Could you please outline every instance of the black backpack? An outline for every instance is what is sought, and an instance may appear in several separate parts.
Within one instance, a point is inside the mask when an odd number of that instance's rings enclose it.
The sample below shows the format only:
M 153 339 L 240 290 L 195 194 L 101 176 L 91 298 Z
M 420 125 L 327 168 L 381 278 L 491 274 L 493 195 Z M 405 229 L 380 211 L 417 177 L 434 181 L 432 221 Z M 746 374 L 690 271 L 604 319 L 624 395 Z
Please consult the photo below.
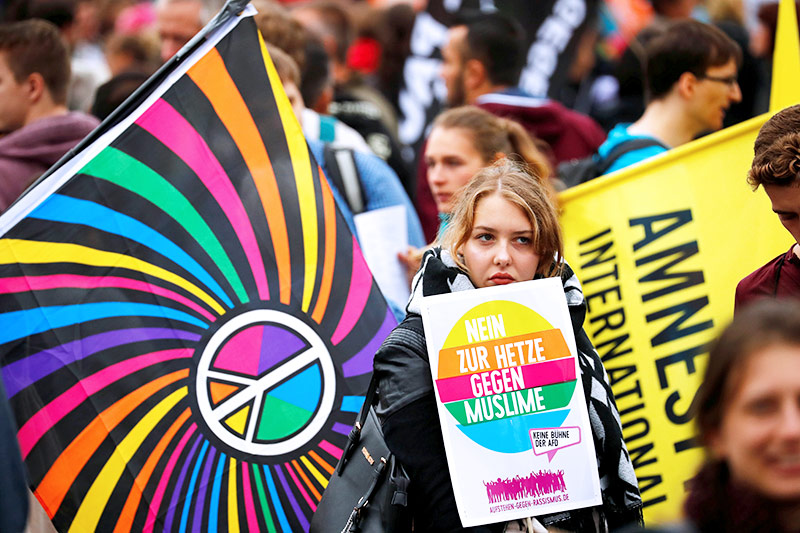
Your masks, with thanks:
M 620 143 L 612 149 L 606 157 L 602 158 L 597 154 L 584 158 L 561 163 L 557 169 L 558 178 L 569 188 L 596 178 L 607 173 L 608 169 L 624 154 L 640 149 L 653 146 L 667 147 L 658 140 L 650 138 L 634 138 Z

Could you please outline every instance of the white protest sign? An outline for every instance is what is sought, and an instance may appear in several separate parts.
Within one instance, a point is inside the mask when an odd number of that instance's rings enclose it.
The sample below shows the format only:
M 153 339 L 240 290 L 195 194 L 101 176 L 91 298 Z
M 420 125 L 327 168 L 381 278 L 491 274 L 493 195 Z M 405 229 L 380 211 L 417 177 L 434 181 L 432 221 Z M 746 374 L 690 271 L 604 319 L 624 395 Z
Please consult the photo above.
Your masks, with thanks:
M 467 527 L 557 512 L 601 504 L 601 494 L 592 435 L 581 381 L 573 330 L 560 278 L 551 278 L 423 298 L 422 315 L 443 437 L 457 505 L 462 524 Z
M 404 306 L 410 295 L 410 288 L 406 275 L 405 268 L 398 259 L 398 253 L 406 253 L 408 246 L 406 208 L 402 205 L 397 205 L 361 213 L 353 217 L 364 257 L 383 294 L 391 301 Z

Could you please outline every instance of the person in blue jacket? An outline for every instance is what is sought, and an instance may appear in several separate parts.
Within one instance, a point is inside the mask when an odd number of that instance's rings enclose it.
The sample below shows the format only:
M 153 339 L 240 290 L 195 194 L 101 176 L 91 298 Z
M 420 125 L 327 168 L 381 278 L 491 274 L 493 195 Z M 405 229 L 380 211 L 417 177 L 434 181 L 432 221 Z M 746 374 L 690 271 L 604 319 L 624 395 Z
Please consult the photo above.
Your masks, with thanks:
M 737 78 L 742 59 L 742 52 L 737 44 L 716 27 L 693 20 L 682 20 L 668 24 L 660 35 L 653 38 L 646 47 L 646 80 L 648 103 L 642 116 L 633 123 L 618 124 L 610 131 L 607 140 L 598 148 L 598 155 L 602 159 L 618 146 L 633 139 L 653 139 L 661 143 L 629 151 L 617 158 L 606 172 L 616 171 L 691 141 L 701 134 L 718 130 L 722 127 L 726 111 L 732 104 L 740 101 L 742 97 Z

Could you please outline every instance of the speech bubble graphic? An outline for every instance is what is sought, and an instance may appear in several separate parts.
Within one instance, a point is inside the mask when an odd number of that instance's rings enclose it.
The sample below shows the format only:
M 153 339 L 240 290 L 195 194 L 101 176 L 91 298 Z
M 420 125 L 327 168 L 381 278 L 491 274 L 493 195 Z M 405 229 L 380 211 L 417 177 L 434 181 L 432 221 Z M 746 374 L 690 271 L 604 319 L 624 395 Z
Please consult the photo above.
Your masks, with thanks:
M 579 444 L 581 441 L 581 432 L 580 427 L 573 426 L 565 427 L 546 428 L 530 429 L 529 433 L 535 456 L 546 454 L 551 462 L 557 451 L 572 446 Z

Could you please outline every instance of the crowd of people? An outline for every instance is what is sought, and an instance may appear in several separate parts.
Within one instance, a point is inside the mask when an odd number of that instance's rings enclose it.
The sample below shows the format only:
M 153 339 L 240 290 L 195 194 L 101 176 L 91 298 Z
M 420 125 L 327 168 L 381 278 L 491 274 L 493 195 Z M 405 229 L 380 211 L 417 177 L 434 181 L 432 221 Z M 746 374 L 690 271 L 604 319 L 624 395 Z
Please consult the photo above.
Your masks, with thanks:
M 405 207 L 408 249 L 397 254 L 409 277 L 410 300 L 389 302 L 400 323 L 375 356 L 374 370 L 380 382 L 380 413 L 387 443 L 411 477 L 410 503 L 416 531 L 548 531 L 603 531 L 641 528 L 642 501 L 605 368 L 582 325 L 587 311 L 580 283 L 563 256 L 563 238 L 558 219 L 558 192 L 608 172 L 619 170 L 766 111 L 777 22 L 777 3 L 760 0 L 602 0 L 578 29 L 566 80 L 542 96 L 523 89 L 519 80 L 528 57 L 526 28 L 501 11 L 462 11 L 447 30 L 441 50 L 438 90 L 449 108 L 431 119 L 424 141 L 417 146 L 402 144 L 399 96 L 415 23 L 427 7 L 425 1 L 294 0 L 253 0 L 255 19 L 310 149 L 330 180 L 336 202 L 355 236 L 354 215 L 391 206 Z M 584 393 L 588 404 L 604 503 L 596 507 L 537 517 L 513 526 L 505 523 L 462 529 L 441 438 L 437 415 L 420 314 L 421 297 L 542 278 L 560 277 L 573 324 Z M 694 405 L 700 437 L 708 456 L 690 487 L 685 506 L 684 531 L 800 531 L 800 372 L 786 372 L 800 362 L 800 304 L 785 301 L 800 293 L 800 105 L 776 113 L 760 130 L 747 180 L 753 189 L 763 188 L 778 217 L 795 241 L 791 248 L 742 280 L 735 290 L 735 318 L 710 351 L 705 380 Z M 0 213 L 192 39 L 222 7 L 222 0 L 22 0 L 6 2 L 0 27 Z M 0 481 L 0 531 L 19 531 L 27 515 L 26 499 L 12 500 L 23 476 L 4 404 L 0 404 L 0 447 L 1 476 Z M 637 6 L 638 20 L 616 20 L 622 5 Z

